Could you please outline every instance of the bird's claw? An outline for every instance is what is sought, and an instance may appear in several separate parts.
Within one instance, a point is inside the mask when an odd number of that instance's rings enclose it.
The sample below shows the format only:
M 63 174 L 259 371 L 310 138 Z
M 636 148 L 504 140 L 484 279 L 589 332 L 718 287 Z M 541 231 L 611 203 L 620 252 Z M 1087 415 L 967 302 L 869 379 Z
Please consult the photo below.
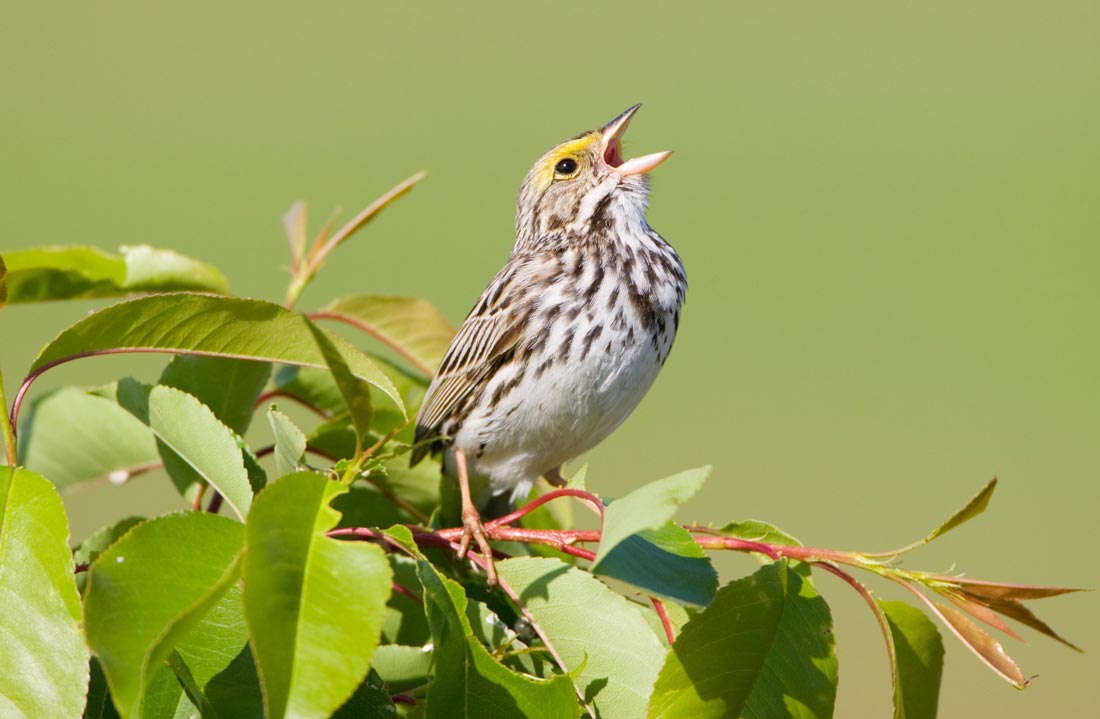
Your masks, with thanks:
M 489 586 L 495 586 L 497 582 L 497 574 L 488 535 L 483 525 L 479 514 L 476 509 L 472 511 L 462 510 L 463 530 L 459 544 L 459 548 L 456 556 L 461 560 L 465 558 L 470 547 L 471 540 L 475 542 L 481 555 L 484 557 L 486 565 L 487 582 Z

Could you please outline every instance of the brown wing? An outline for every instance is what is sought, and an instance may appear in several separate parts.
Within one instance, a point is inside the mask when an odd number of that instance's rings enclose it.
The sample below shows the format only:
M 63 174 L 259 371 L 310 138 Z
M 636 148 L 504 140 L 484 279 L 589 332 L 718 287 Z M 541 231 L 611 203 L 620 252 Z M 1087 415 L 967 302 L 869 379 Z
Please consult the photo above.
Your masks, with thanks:
M 417 444 L 439 436 L 444 423 L 465 398 L 484 384 L 501 361 L 511 354 L 519 341 L 529 312 L 516 311 L 526 303 L 514 294 L 517 278 L 530 278 L 531 264 L 514 255 L 486 289 L 454 338 L 428 390 L 418 413 L 415 440 Z M 413 451 L 410 464 L 415 464 L 436 445 L 423 444 Z

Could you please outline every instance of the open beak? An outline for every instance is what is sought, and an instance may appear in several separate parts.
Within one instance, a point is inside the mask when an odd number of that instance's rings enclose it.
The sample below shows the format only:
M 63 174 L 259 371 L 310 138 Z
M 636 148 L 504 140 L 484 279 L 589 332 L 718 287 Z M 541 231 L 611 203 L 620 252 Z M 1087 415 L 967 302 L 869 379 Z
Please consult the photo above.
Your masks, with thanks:
M 671 155 L 672 151 L 666 151 L 650 154 L 624 161 L 622 155 L 621 137 L 625 132 L 633 116 L 641 106 L 640 102 L 623 112 L 600 130 L 602 157 L 605 163 L 615 172 L 622 176 L 644 174 L 655 168 Z

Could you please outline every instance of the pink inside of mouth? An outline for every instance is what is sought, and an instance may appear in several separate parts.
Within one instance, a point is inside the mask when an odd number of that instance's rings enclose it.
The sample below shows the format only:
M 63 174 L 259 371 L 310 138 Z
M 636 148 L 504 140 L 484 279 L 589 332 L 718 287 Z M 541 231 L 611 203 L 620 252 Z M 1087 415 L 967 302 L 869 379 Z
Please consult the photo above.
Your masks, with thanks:
M 608 165 L 613 168 L 621 166 L 624 161 L 621 152 L 621 145 L 618 138 L 610 142 L 604 151 L 603 158 Z

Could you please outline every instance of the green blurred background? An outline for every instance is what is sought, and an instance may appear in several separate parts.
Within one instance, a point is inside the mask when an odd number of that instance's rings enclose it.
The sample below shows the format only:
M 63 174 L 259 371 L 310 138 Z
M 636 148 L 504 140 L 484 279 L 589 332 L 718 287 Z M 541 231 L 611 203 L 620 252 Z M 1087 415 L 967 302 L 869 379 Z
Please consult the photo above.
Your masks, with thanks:
M 628 423 L 588 457 L 591 487 L 611 496 L 684 467 L 713 463 L 713 479 L 680 517 L 715 522 L 748 517 L 768 519 L 815 546 L 880 550 L 910 542 L 955 510 L 994 474 L 1003 480 L 989 514 L 907 559 L 909 566 L 1026 582 L 1098 587 L 1100 281 L 1100 6 L 1093 2 L 595 4 L 291 3 L 7 3 L 0 32 L 4 98 L 0 108 L 0 249 L 75 243 L 106 247 L 145 242 L 182 251 L 222 267 L 237 294 L 282 300 L 288 260 L 278 218 L 296 198 L 309 200 L 314 228 L 338 205 L 349 216 L 394 183 L 424 168 L 431 176 L 336 256 L 304 298 L 304 309 L 341 294 L 364 291 L 424 296 L 458 322 L 511 248 L 515 192 L 529 165 L 549 146 L 644 101 L 627 139 L 627 152 L 677 151 L 653 176 L 651 223 L 682 253 L 692 282 L 679 340 L 660 380 Z M 1081 657 L 1029 631 L 1027 646 L 1005 642 L 1027 674 L 1043 674 L 1027 692 L 1014 692 L 950 639 L 940 716 L 1092 717 L 1100 640 L 1096 594 L 1040 602 L 1039 614 L 1092 653 Z M 817 582 L 834 608 L 842 671 L 837 717 L 887 717 L 890 681 L 877 627 L 855 593 L 825 576 Z M 0 362 L 12 392 L 41 345 L 100 302 L 8 307 L 0 315 Z M 136 507 L 148 513 L 177 506 L 168 483 L 149 479 L 68 496 L 76 538 Z M 58 368 L 35 387 L 106 382 L 130 371 L 151 380 L 164 360 L 103 358 Z M 748 558 L 722 558 L 727 578 L 752 570 Z

